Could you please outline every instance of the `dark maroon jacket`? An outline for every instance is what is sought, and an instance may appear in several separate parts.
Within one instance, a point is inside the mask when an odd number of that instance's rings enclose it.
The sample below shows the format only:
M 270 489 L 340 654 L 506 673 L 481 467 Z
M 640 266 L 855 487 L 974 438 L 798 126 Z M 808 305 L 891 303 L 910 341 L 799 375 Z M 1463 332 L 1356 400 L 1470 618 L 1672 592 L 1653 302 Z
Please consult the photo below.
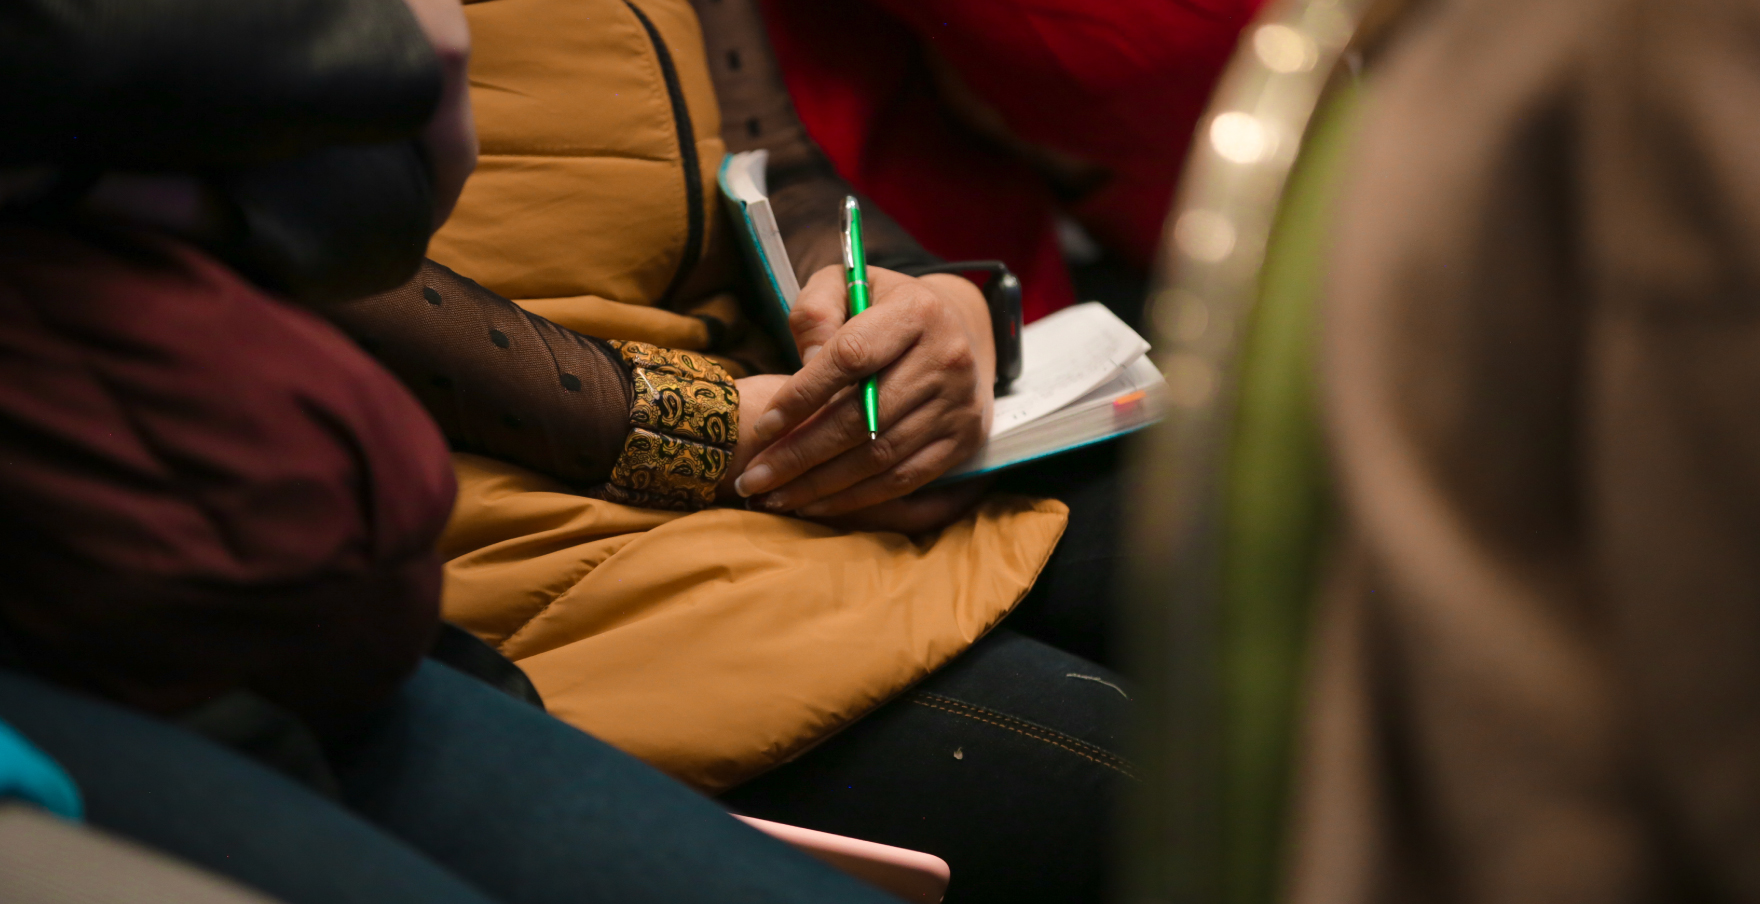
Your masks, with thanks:
M 234 688 L 250 688 L 321 725 L 375 703 L 404 679 L 429 645 L 438 620 L 439 562 L 433 550 L 453 500 L 454 484 L 445 446 L 431 420 L 398 382 L 332 327 L 305 310 L 272 299 L 226 268 L 167 241 L 0 226 L 0 621 L 11 647 L 35 670 L 146 709 L 170 713 Z

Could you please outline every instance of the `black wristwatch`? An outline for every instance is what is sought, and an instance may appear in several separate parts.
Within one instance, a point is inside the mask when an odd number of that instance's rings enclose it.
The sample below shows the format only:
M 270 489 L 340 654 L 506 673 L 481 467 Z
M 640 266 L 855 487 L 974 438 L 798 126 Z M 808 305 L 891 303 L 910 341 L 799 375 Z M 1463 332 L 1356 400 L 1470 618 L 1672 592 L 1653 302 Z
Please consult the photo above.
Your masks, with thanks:
M 899 271 L 914 277 L 942 273 L 968 274 L 982 272 L 990 274 L 981 291 L 985 298 L 990 318 L 996 357 L 995 394 L 1005 394 L 1014 380 L 1019 377 L 1022 367 L 1021 333 L 1023 324 L 1021 286 L 1017 278 L 1002 261 L 987 260 L 983 261 L 962 261 L 914 267 L 903 267 Z

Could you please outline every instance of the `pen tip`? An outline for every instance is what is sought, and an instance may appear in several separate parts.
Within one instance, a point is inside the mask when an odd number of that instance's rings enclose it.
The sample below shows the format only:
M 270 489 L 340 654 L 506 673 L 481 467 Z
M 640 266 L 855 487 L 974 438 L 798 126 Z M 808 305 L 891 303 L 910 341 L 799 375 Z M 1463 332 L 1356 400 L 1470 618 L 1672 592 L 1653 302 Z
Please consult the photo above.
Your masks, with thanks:
M 870 440 L 872 441 L 877 440 L 877 431 L 870 431 Z

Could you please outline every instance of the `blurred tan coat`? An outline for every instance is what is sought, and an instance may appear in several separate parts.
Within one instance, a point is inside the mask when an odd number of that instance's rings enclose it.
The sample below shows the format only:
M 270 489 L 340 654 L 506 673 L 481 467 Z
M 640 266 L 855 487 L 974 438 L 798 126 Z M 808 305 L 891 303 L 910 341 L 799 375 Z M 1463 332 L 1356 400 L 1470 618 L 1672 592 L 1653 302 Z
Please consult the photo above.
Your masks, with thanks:
M 1068 511 L 1058 502 L 995 497 L 939 535 L 921 538 L 833 530 L 790 518 L 726 509 L 687 514 L 625 507 L 576 495 L 540 475 L 489 458 L 455 455 L 461 495 L 442 548 L 447 560 L 444 614 L 497 646 L 531 676 L 554 714 L 696 786 L 723 788 L 799 753 L 928 674 L 983 635 L 1023 597 L 1061 534 Z M 728 290 L 736 267 L 720 212 L 715 176 L 723 154 L 718 113 L 695 16 L 686 0 L 639 0 L 663 48 L 624 0 L 491 0 L 466 7 L 473 33 L 472 93 L 482 146 L 482 159 L 453 216 L 432 244 L 431 257 L 555 322 L 592 335 L 703 350 L 711 339 L 699 312 L 738 323 Z M 670 61 L 684 105 L 682 129 L 668 88 L 664 61 Z M 696 152 L 700 194 L 687 197 L 686 148 Z M 701 244 L 687 248 L 693 202 L 703 214 Z
M 1436 901 L 1494 904 L 1760 899 L 1760 5 L 1750 0 L 1435 0 L 1379 70 L 1340 227 L 1325 330 L 1329 415 L 1353 537 L 1326 602 L 1296 832 L 1292 898 L 1304 904 Z

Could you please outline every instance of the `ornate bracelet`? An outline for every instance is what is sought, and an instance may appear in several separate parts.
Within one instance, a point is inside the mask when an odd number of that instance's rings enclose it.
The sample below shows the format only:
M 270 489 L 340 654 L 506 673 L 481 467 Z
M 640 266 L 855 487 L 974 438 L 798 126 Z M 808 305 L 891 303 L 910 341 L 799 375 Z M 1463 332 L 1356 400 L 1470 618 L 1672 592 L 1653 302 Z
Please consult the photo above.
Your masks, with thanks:
M 651 508 L 698 509 L 713 505 L 719 484 L 727 472 L 738 433 L 739 392 L 726 370 L 700 353 L 667 349 L 635 341 L 609 341 L 631 372 L 634 394 L 629 416 L 630 431 L 600 497 L 614 502 Z

